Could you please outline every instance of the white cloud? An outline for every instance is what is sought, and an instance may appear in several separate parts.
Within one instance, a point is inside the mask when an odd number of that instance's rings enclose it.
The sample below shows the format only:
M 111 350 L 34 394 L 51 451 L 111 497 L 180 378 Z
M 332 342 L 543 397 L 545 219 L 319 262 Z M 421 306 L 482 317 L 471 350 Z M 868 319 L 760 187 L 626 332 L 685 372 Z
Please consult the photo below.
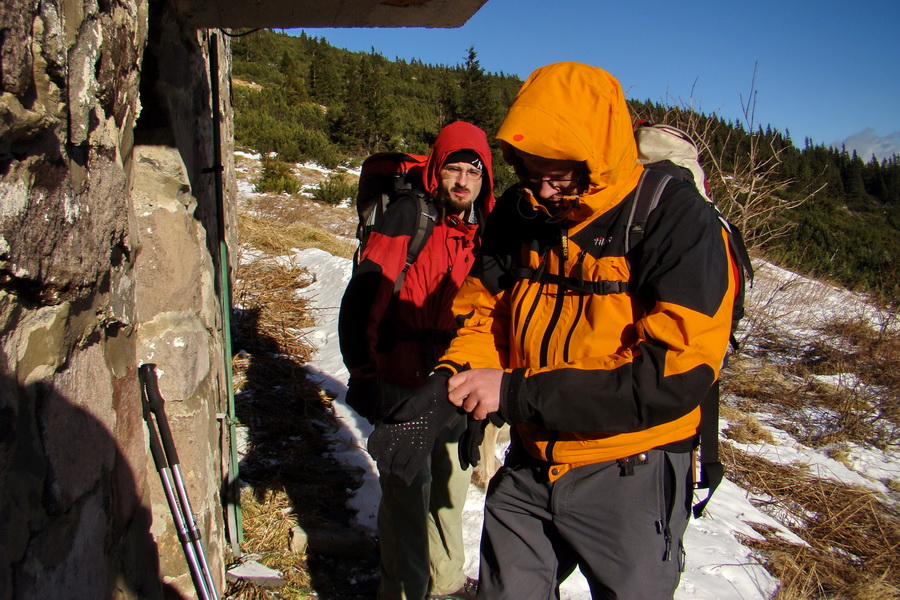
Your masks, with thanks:
M 864 162 L 868 162 L 874 154 L 879 161 L 894 155 L 900 156 L 900 131 L 894 132 L 884 136 L 880 136 L 871 128 L 867 128 L 862 131 L 851 135 L 841 142 L 836 142 L 831 145 L 839 149 L 842 143 L 849 154 L 856 150 L 857 154 Z

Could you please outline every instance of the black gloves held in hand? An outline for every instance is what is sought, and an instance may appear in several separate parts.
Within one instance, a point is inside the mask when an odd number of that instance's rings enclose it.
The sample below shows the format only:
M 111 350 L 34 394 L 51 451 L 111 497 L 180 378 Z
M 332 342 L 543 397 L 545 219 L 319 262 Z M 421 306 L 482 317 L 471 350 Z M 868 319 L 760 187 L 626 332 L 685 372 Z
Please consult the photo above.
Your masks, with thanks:
M 347 404 L 361 416 L 365 418 L 372 425 L 383 416 L 382 401 L 377 378 L 373 377 L 351 377 L 348 382 L 348 387 L 345 399 Z
M 453 406 L 454 415 L 457 408 L 449 403 L 448 396 L 448 382 L 453 373 L 445 369 L 439 369 L 431 374 L 422 386 L 416 390 L 409 396 L 391 408 L 389 412 L 384 418 L 384 423 L 395 424 L 408 422 L 423 416 L 434 403 L 439 402 Z
M 434 446 L 437 437 L 442 428 L 463 412 L 448 401 L 447 383 L 452 374 L 448 371 L 439 369 L 429 377 L 425 384 L 393 409 L 375 429 L 369 438 L 367 448 L 370 454 L 376 461 L 381 475 L 393 474 L 398 476 L 408 485 L 422 467 Z
M 503 426 L 504 422 L 497 413 L 490 413 L 488 418 L 479 421 L 472 418 L 470 413 L 467 417 L 467 426 L 458 444 L 458 453 L 460 466 L 464 469 L 477 466 L 481 458 L 480 451 L 480 447 L 483 441 L 486 428 L 489 422 L 493 424 L 498 428 Z

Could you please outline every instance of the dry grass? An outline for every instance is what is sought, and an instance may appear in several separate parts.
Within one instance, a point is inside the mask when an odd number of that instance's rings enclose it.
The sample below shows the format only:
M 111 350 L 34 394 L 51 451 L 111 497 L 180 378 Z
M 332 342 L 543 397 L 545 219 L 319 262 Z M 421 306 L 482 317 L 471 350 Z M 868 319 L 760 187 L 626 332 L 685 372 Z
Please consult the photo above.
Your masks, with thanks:
M 860 315 L 822 324 L 814 344 L 775 336 L 770 339 L 757 336 L 756 342 L 768 340 L 754 358 L 736 356 L 723 374 L 723 390 L 736 397 L 736 407 L 747 412 L 771 412 L 771 423 L 787 431 L 799 441 L 812 447 L 822 447 L 845 443 L 855 443 L 885 450 L 900 444 L 900 336 L 895 327 L 884 326 L 875 330 Z M 787 357 L 781 364 L 769 362 L 773 357 Z
M 862 317 L 847 319 L 835 319 L 824 324 L 820 330 L 825 339 L 836 340 L 830 345 L 819 344 L 811 352 L 820 354 L 820 361 L 815 365 L 817 372 L 854 373 L 864 384 L 878 389 L 880 397 L 884 399 L 882 408 L 885 412 L 885 417 L 893 420 L 895 424 L 900 424 L 900 330 L 897 326 L 897 315 L 893 313 L 884 313 L 886 319 L 875 328 Z
M 720 408 L 720 416 L 728 420 L 729 424 L 727 428 L 723 431 L 723 435 L 727 438 L 739 443 L 749 444 L 752 443 L 774 443 L 774 439 L 770 432 L 763 427 L 756 418 L 751 415 L 742 412 L 734 408 L 722 405 Z
M 728 391 L 735 407 L 722 406 L 722 413 L 730 422 L 724 435 L 738 443 L 772 442 L 748 413 L 766 413 L 766 421 L 792 434 L 798 441 L 813 447 L 825 447 L 828 455 L 852 468 L 847 448 L 852 444 L 886 449 L 897 443 L 898 403 L 894 377 L 900 377 L 900 348 L 894 328 L 874 329 L 858 316 L 823 324 L 815 347 L 802 347 L 802 341 L 785 338 L 774 328 L 757 337 L 757 357 L 733 357 L 723 376 L 723 389 Z M 900 484 L 896 480 L 884 482 L 892 498 L 887 499 L 873 491 L 816 477 L 801 466 L 778 465 L 722 443 L 722 456 L 730 480 L 767 499 L 761 507 L 784 523 L 809 545 L 792 544 L 764 527 L 757 527 L 765 540 L 743 539 L 744 543 L 759 552 L 761 562 L 781 583 L 773 600 L 883 600 L 900 598 L 900 519 L 896 502 Z
M 264 200 L 263 208 L 274 216 L 242 215 L 239 219 L 239 238 L 243 248 L 251 248 L 263 256 L 247 264 L 241 262 L 236 275 L 235 304 L 240 307 L 233 320 L 234 347 L 237 353 L 233 362 L 236 414 L 247 433 L 247 454 L 241 465 L 240 479 L 249 485 L 242 490 L 244 535 L 243 552 L 260 556 L 259 562 L 282 573 L 286 584 L 272 590 L 245 582 L 232 583 L 227 592 L 230 598 L 245 600 L 279 599 L 302 600 L 309 598 L 345 600 L 372 596 L 366 587 L 378 569 L 371 556 L 348 558 L 326 556 L 319 551 L 301 555 L 289 551 L 289 531 L 296 526 L 346 532 L 353 514 L 347 507 L 348 492 L 359 486 L 361 473 L 338 463 L 332 455 L 329 435 L 337 429 L 333 414 L 333 398 L 322 391 L 318 382 L 310 380 L 304 366 L 315 350 L 300 332 L 314 324 L 307 302 L 295 293 L 310 282 L 308 273 L 285 259 L 293 249 L 316 246 L 337 254 L 334 245 L 342 241 L 320 228 L 295 222 L 297 203 L 291 209 L 280 209 L 278 200 Z M 282 206 L 292 199 L 282 198 Z M 349 242 L 343 248 L 356 246 Z
M 281 573 L 286 585 L 276 589 L 269 589 L 246 582 L 235 583 L 228 591 L 228 596 L 234 600 L 262 600 L 281 599 L 300 600 L 317 597 L 312 587 L 305 556 L 292 553 L 287 546 L 291 528 L 297 525 L 288 496 L 282 491 L 268 491 L 258 495 L 249 488 L 244 488 L 241 495 L 242 510 L 245 539 L 243 550 L 247 553 L 259 556 L 258 562 Z
M 794 393 L 798 383 L 786 374 L 783 366 L 764 363 L 735 354 L 729 361 L 728 367 L 722 372 L 722 392 L 736 396 L 748 404 L 747 411 L 759 410 L 762 404 L 780 404 Z
M 351 258 L 356 248 L 356 241 L 339 237 L 324 230 L 320 227 L 301 222 L 277 222 L 268 217 L 243 214 L 238 218 L 241 243 L 251 246 L 270 255 L 286 254 L 295 249 L 320 248 L 336 256 Z
M 242 471 L 242 478 L 288 493 L 297 511 L 302 507 L 305 520 L 319 520 L 318 515 L 329 511 L 331 503 L 344 501 L 350 481 L 343 481 L 334 493 L 321 490 L 310 497 L 308 481 L 328 481 L 330 477 L 319 472 L 322 468 L 335 468 L 334 464 L 322 458 L 330 453 L 327 434 L 337 426 L 333 423 L 332 398 L 321 390 L 317 383 L 309 379 L 303 366 L 315 350 L 297 331 L 313 324 L 306 301 L 296 296 L 294 289 L 303 285 L 305 273 L 293 266 L 258 261 L 240 268 L 238 274 L 241 284 L 237 289 L 245 307 L 234 321 L 235 338 L 241 348 L 234 360 L 234 374 L 238 417 L 250 430 L 250 439 L 258 464 L 252 464 Z
M 887 321 L 879 328 L 875 328 L 862 316 L 851 316 L 826 322 L 820 328 L 816 342 L 797 352 L 797 360 L 790 368 L 791 374 L 807 383 L 797 396 L 804 403 L 822 408 L 818 423 L 809 429 L 812 433 L 802 439 L 814 447 L 842 442 L 852 442 L 869 445 L 884 450 L 896 446 L 900 441 L 900 334 L 892 321 Z M 830 377 L 833 383 L 822 383 L 822 377 Z
M 262 335 L 252 328 L 244 328 L 252 334 L 246 340 L 236 336 L 244 350 L 234 360 L 236 418 L 247 431 L 247 455 L 242 463 L 240 477 L 249 485 L 242 491 L 242 507 L 244 514 L 244 552 L 260 555 L 262 564 L 282 572 L 286 582 L 284 587 L 272 591 L 244 582 L 232 586 L 231 597 L 246 600 L 269 598 L 291 599 L 322 598 L 341 600 L 360 597 L 354 588 L 354 583 L 372 580 L 376 564 L 369 556 L 352 560 L 311 555 L 298 555 L 288 551 L 289 531 L 294 526 L 344 531 L 350 527 L 351 511 L 347 508 L 348 492 L 360 486 L 361 472 L 339 464 L 332 454 L 329 437 L 337 428 L 332 413 L 333 398 L 321 390 L 316 381 L 310 381 L 300 359 L 277 350 L 291 347 L 292 337 L 279 337 L 284 330 L 276 327 L 270 335 Z
M 315 349 L 300 334 L 301 329 L 314 325 L 314 321 L 309 314 L 306 300 L 297 296 L 295 290 L 309 284 L 311 279 L 306 271 L 293 265 L 270 261 L 257 261 L 247 265 L 243 265 L 238 269 L 235 290 L 235 304 L 240 307 L 233 319 L 233 327 L 237 338 L 261 351 L 276 352 L 305 363 Z
M 269 194 L 257 195 L 247 199 L 239 217 L 249 220 L 244 224 L 239 224 L 243 243 L 256 246 L 254 227 L 261 227 L 263 238 L 273 227 L 281 230 L 276 237 L 281 241 L 274 245 L 274 252 L 285 253 L 294 248 L 320 247 L 337 256 L 351 257 L 356 244 L 355 240 L 357 217 L 355 206 L 330 205 L 314 201 L 311 197 L 302 193 L 297 195 Z M 313 186 L 320 184 L 328 178 L 320 172 L 299 168 L 296 173 L 298 178 L 304 185 Z
M 851 600 L 883 600 L 900 598 L 900 515 L 876 493 L 870 490 L 816 477 L 802 467 L 779 465 L 741 451 L 728 444 L 721 444 L 721 453 L 731 480 L 769 499 L 761 503 L 764 510 L 781 515 L 781 520 L 789 524 L 790 529 L 809 545 L 803 546 L 790 543 L 765 528 L 758 528 L 765 541 L 744 538 L 744 543 L 760 552 L 767 569 L 780 579 L 781 586 L 774 600 L 846 599 Z

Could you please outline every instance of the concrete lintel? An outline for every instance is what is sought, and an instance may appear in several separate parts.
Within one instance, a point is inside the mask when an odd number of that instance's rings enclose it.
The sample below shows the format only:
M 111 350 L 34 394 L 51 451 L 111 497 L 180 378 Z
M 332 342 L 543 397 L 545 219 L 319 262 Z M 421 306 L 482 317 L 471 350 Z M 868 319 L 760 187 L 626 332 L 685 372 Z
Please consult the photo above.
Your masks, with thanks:
M 453 28 L 462 26 L 488 0 L 343 0 L 339 2 L 334 0 L 175 0 L 180 12 L 188 25 L 197 28 L 236 28 L 259 27 L 277 28 L 354 27 L 406 27 Z

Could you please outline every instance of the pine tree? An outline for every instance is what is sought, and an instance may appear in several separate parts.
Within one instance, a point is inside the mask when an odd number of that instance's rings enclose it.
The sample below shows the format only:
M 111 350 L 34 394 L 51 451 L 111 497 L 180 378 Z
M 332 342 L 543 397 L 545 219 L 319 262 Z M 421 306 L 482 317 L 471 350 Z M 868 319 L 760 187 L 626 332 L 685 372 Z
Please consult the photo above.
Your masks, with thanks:
M 331 106 L 343 97 L 345 90 L 344 77 L 342 77 L 342 69 L 336 52 L 326 43 L 315 42 L 313 46 L 308 75 L 310 96 L 318 102 L 326 106 Z
M 474 45 L 468 49 L 459 89 L 459 96 L 454 115 L 456 119 L 469 122 L 486 130 L 490 134 L 494 134 L 497 118 L 489 82 L 478 60 Z
M 370 54 L 360 54 L 354 74 L 349 83 L 344 101 L 344 108 L 340 123 L 340 132 L 345 142 L 355 146 L 363 152 L 368 154 L 379 150 L 382 143 L 388 139 L 392 130 L 391 121 L 391 104 L 388 98 L 386 79 L 381 62 L 385 60 L 373 50 Z
M 292 104 L 299 104 L 308 101 L 309 97 L 305 81 L 301 76 L 298 64 L 291 54 L 285 51 L 282 56 L 280 67 L 283 78 L 282 88 L 288 100 Z

